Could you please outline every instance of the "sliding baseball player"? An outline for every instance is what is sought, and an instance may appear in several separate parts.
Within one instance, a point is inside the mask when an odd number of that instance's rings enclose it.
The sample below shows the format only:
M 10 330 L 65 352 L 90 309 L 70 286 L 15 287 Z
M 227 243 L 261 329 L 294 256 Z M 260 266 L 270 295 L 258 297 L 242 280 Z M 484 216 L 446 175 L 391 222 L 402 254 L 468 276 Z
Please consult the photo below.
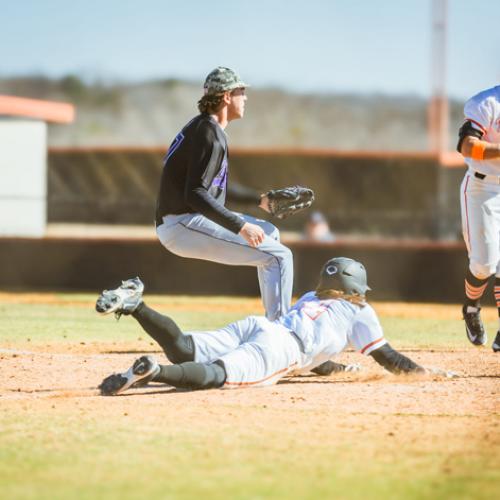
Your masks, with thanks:
M 107 376 L 100 386 L 102 395 L 116 395 L 137 384 L 151 381 L 189 389 L 234 388 L 256 387 L 269 385 L 292 373 L 312 371 L 325 376 L 334 371 L 345 370 L 345 366 L 330 360 L 350 345 L 363 354 L 372 356 L 374 360 L 392 373 L 410 372 L 425 373 L 425 369 L 392 348 L 385 338 L 375 311 L 366 301 L 365 296 L 368 289 L 366 272 L 362 264 L 351 259 L 341 257 L 331 259 L 323 266 L 316 290 L 303 295 L 287 314 L 274 321 L 258 316 L 251 316 L 215 331 L 183 333 L 173 320 L 149 308 L 142 300 L 143 285 L 138 278 L 126 281 L 117 289 L 103 292 L 97 300 L 96 310 L 103 314 L 131 314 L 161 347 L 173 365 L 161 365 L 151 356 L 141 356 L 127 372 Z

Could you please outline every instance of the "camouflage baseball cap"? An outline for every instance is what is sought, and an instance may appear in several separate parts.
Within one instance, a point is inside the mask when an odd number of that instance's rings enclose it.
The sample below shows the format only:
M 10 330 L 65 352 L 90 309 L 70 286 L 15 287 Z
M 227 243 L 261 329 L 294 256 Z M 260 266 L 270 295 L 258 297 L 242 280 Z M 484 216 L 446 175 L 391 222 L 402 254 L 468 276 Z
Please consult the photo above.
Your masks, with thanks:
M 249 87 L 249 85 L 243 82 L 235 72 L 229 68 L 225 67 L 217 67 L 207 75 L 204 85 L 204 93 L 213 95 L 236 89 L 238 88 Z

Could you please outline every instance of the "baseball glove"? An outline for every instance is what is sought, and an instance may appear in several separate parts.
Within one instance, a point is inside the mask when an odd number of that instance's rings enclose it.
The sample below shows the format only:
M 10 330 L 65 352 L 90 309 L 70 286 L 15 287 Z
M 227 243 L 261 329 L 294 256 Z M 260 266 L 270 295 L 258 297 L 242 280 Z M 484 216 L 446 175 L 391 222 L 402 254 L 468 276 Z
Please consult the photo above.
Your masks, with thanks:
M 268 197 L 269 203 L 269 210 L 272 215 L 282 219 L 308 208 L 311 206 L 314 200 L 314 193 L 311 189 L 300 186 L 293 186 L 269 191 L 264 195 Z

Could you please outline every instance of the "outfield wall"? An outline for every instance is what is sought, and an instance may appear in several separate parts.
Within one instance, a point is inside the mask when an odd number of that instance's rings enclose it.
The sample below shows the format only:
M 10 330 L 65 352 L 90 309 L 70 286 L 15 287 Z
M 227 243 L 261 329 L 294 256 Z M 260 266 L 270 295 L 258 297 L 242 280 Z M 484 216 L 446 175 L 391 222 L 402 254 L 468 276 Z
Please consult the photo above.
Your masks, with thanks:
M 259 291 L 255 269 L 250 267 L 231 267 L 198 260 L 180 258 L 168 252 L 153 238 L 128 240 L 118 239 L 66 238 L 21 239 L 3 238 L 0 242 L 0 261 L 4 263 L 0 279 L 0 289 L 97 291 L 115 286 L 123 279 L 140 276 L 146 284 L 149 293 L 259 296 Z M 289 242 L 295 258 L 295 294 L 299 294 L 314 287 L 320 267 L 329 258 L 336 256 L 348 256 L 362 261 L 368 269 L 369 283 L 373 290 L 371 297 L 375 300 L 393 300 L 443 302 L 461 302 L 463 294 L 463 276 L 467 263 L 465 249 L 462 243 L 436 244 L 425 242 L 380 241 L 376 242 L 339 242 L 331 244 L 313 244 L 302 242 Z
M 460 237 L 459 188 L 464 169 L 460 162 L 453 168 L 444 168 L 439 158 L 431 154 L 355 153 L 324 151 L 260 151 L 239 149 L 231 152 L 231 179 L 259 189 L 294 184 L 304 184 L 314 188 L 317 196 L 314 208 L 323 212 L 328 218 L 335 233 L 343 235 L 364 235 L 362 240 L 341 236 L 332 245 L 297 241 L 288 243 L 295 256 L 295 294 L 313 288 L 320 265 L 329 257 L 342 255 L 360 259 L 368 266 L 373 299 L 442 302 L 461 302 L 463 293 L 463 278 L 467 263 L 465 248 Z M 163 150 L 159 148 L 124 148 L 50 149 L 48 165 L 48 223 L 110 224 L 114 228 L 132 224 L 149 225 L 152 237 L 74 237 L 64 234 L 57 237 L 0 239 L 0 258 L 4 264 L 0 279 L 0 289 L 97 290 L 115 285 L 122 279 L 138 275 L 145 280 L 149 291 L 175 294 L 260 295 L 255 270 L 251 268 L 225 266 L 194 260 L 181 259 L 165 251 L 155 239 L 152 224 Z M 309 211 L 279 222 L 280 229 L 298 231 L 303 228 Z M 262 217 L 263 213 L 255 207 L 233 207 Z
M 307 185 L 316 191 L 314 209 L 324 212 L 336 233 L 439 239 L 456 239 L 460 232 L 459 200 L 458 191 L 464 168 L 447 169 L 441 166 L 438 157 L 432 154 L 376 153 L 350 153 L 346 152 L 286 150 L 260 151 L 239 149 L 231 152 L 230 179 L 261 190 L 293 184 Z M 164 150 L 159 148 L 114 148 L 70 149 L 52 148 L 49 153 L 48 166 L 48 223 L 150 224 L 153 219 Z M 307 211 L 297 216 L 280 222 L 280 229 L 301 231 L 307 218 Z M 232 208 L 260 216 L 264 213 L 254 207 L 233 206 Z

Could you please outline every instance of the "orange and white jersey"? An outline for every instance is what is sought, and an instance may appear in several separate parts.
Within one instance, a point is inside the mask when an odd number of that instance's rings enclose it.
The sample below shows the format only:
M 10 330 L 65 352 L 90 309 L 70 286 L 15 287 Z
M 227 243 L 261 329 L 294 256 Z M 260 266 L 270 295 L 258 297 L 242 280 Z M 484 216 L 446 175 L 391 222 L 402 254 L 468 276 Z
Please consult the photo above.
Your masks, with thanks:
M 469 99 L 464 106 L 464 110 L 465 120 L 471 122 L 472 126 L 484 134 L 482 140 L 492 143 L 500 143 L 500 85 L 481 92 Z M 500 158 L 488 160 L 476 160 L 466 157 L 465 159 L 466 163 L 471 170 L 479 172 L 483 174 L 490 175 L 500 176 Z
M 195 348 L 195 361 L 201 363 L 212 363 L 216 361 L 224 365 L 226 373 L 225 388 L 235 388 L 264 386 L 276 383 L 279 379 L 290 373 L 308 371 L 338 354 L 350 344 L 362 353 L 366 355 L 386 343 L 381 327 L 375 312 L 368 304 L 362 307 L 341 299 L 327 300 L 319 300 L 313 291 L 303 295 L 286 315 L 274 321 L 258 316 L 250 316 L 218 330 L 199 332 L 187 332 L 192 338 Z
M 320 300 L 313 292 L 309 292 L 300 298 L 287 314 L 277 321 L 293 332 L 300 340 L 305 356 L 301 369 L 309 370 L 340 353 L 350 344 L 357 350 L 366 355 L 386 343 L 380 323 L 374 310 L 370 305 L 359 306 L 342 299 Z

